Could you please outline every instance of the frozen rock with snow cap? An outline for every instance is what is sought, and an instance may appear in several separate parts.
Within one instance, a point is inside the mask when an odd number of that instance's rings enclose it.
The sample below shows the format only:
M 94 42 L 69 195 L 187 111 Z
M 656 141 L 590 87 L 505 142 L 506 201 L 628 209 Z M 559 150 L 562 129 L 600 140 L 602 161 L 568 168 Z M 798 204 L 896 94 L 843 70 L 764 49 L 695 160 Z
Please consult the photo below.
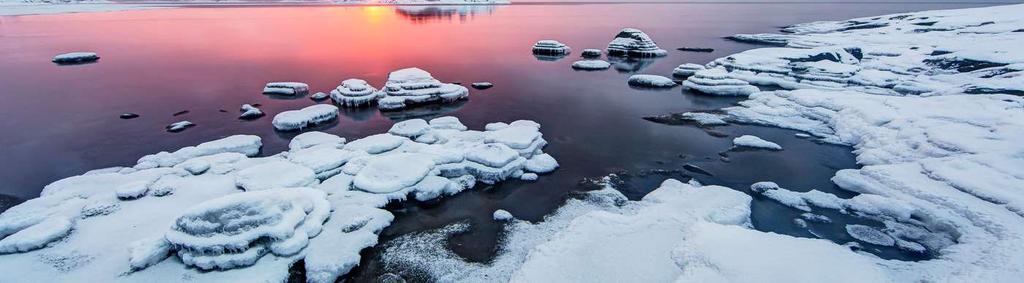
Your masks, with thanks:
M 514 220 L 514 216 L 509 212 L 505 210 L 501 209 L 498 209 L 493 212 L 492 218 L 497 221 L 507 221 Z
M 685 87 L 705 94 L 723 96 L 748 96 L 760 90 L 746 81 L 730 78 L 728 73 L 723 69 L 717 68 L 713 69 L 699 70 L 682 82 Z
M 690 63 L 686 63 L 680 65 L 673 70 L 673 76 L 677 78 L 686 78 L 694 75 L 698 71 L 707 69 L 702 65 Z
M 431 103 L 449 103 L 468 98 L 469 92 L 466 87 L 459 85 L 447 83 L 443 83 L 432 77 L 430 73 L 418 68 L 408 68 L 399 70 L 390 73 L 384 88 L 385 96 L 378 101 L 378 108 L 381 110 L 397 110 L 416 105 Z
M 417 137 L 426 133 L 430 128 L 426 120 L 420 119 L 411 119 L 405 121 L 399 122 L 394 124 L 388 132 L 389 133 L 398 136 L 406 137 L 411 139 Z
M 316 182 L 315 172 L 309 168 L 285 161 L 272 161 L 238 171 L 235 182 L 236 186 L 247 191 L 256 191 L 277 188 L 300 187 L 312 185 Z
M 377 89 L 369 85 L 365 80 L 357 79 L 347 79 L 335 89 L 331 91 L 330 96 L 334 102 L 345 107 L 358 107 L 371 105 L 384 96 L 384 92 Z
M 307 94 L 309 90 L 309 86 L 307 84 L 299 82 L 271 82 L 267 83 L 263 90 L 263 94 L 273 95 L 288 96 L 299 96 Z
M 669 88 L 673 87 L 677 85 L 674 81 L 669 78 L 661 76 L 656 75 L 640 74 L 630 76 L 628 80 L 628 84 L 635 87 L 656 88 Z
M 297 150 L 321 145 L 330 147 L 339 148 L 345 144 L 345 139 L 332 134 L 316 131 L 312 131 L 308 132 L 305 132 L 294 137 L 289 143 L 289 150 Z
M 603 52 L 599 49 L 585 49 L 581 51 L 581 56 L 585 58 L 597 58 L 601 56 Z
M 174 133 L 183 131 L 188 128 L 195 126 L 195 124 L 191 122 L 186 120 L 187 121 L 181 121 L 172 123 L 165 127 L 166 131 Z
M 607 50 L 609 56 L 644 57 L 661 57 L 667 55 L 667 51 L 658 47 L 654 41 L 645 33 L 638 29 L 630 28 L 623 28 L 608 45 Z
M 571 48 L 564 44 L 555 40 L 540 40 L 534 44 L 532 49 L 534 54 L 541 55 L 550 55 L 555 56 L 566 55 L 571 53 Z
M 739 147 L 759 148 L 763 149 L 776 150 L 782 150 L 782 147 L 777 144 L 760 138 L 756 136 L 748 135 L 744 135 L 733 139 L 734 146 Z
M 609 68 L 612 66 L 609 62 L 602 60 L 579 60 L 581 61 L 576 61 L 572 63 L 571 68 L 578 70 L 604 70 Z
M 249 104 L 242 104 L 240 111 L 242 112 L 239 117 L 239 119 L 252 120 L 264 116 L 264 112 L 256 107 Z
M 297 110 L 291 110 L 282 112 L 276 115 L 272 121 L 275 129 L 283 131 L 298 130 L 318 124 L 336 119 L 338 115 L 339 111 L 337 106 L 326 104 L 317 104 Z
M 96 53 L 92 52 L 71 52 L 57 55 L 53 57 L 52 62 L 59 64 L 77 64 L 88 63 L 97 61 L 100 57 Z

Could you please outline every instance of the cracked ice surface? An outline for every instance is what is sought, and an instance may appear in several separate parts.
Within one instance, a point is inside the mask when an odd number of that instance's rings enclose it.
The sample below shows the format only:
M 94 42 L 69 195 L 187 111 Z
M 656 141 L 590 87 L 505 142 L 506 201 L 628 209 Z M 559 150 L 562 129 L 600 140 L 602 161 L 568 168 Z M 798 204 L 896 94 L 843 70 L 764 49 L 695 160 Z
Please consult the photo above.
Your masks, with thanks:
M 389 201 L 402 201 L 411 196 L 419 200 L 439 198 L 472 188 L 477 181 L 491 183 L 529 174 L 550 172 L 558 163 L 541 150 L 546 143 L 536 122 L 522 120 L 506 124 L 500 129 L 480 131 L 470 130 L 454 117 L 441 117 L 429 121 L 417 120 L 396 124 L 394 131 L 406 135 L 379 134 L 348 142 L 343 138 L 320 132 L 306 132 L 295 137 L 285 152 L 257 158 L 262 142 L 257 136 L 236 135 L 182 149 L 145 156 L 134 167 L 111 167 L 57 181 L 47 186 L 40 196 L 0 213 L 0 281 L 39 280 L 51 281 L 128 282 L 176 280 L 206 282 L 286 281 L 291 264 L 304 259 L 308 282 L 333 282 L 359 264 L 362 249 L 376 245 L 378 235 L 395 217 L 383 208 Z M 405 125 L 423 126 L 408 132 Z

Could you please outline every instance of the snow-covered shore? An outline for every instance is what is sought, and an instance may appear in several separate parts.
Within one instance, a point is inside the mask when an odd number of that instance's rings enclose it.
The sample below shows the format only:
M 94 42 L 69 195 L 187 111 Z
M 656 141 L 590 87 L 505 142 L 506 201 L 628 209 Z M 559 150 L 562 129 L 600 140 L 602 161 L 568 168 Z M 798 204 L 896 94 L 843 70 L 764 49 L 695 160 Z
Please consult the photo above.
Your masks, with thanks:
M 729 95 L 750 95 L 741 105 L 724 109 L 724 114 L 707 114 L 732 122 L 760 124 L 800 130 L 826 142 L 852 146 L 862 168 L 840 170 L 832 180 L 840 187 L 860 194 L 848 200 L 815 190 L 805 193 L 755 184 L 752 191 L 809 213 L 830 210 L 884 223 L 884 230 L 855 224 L 846 227 L 853 237 L 874 245 L 890 245 L 911 251 L 930 251 L 934 258 L 920 261 L 888 260 L 823 239 L 801 238 L 754 230 L 749 226 L 750 197 L 730 189 L 669 181 L 639 201 L 628 201 L 611 188 L 589 193 L 584 201 L 573 200 L 540 223 L 515 222 L 492 264 L 479 264 L 447 259 L 407 262 L 407 250 L 393 249 L 385 252 L 385 260 L 396 266 L 410 264 L 440 280 L 463 280 L 599 282 L 632 281 L 659 282 L 819 282 L 826 279 L 839 282 L 1013 282 L 1024 276 L 1024 148 L 1024 52 L 1024 5 L 898 14 L 842 21 L 808 23 L 788 27 L 785 34 L 741 35 L 737 38 L 782 46 L 750 50 L 718 59 L 696 72 L 697 86 L 741 85 L 754 91 L 735 92 L 727 89 Z M 394 245 L 429 250 L 430 234 L 407 236 Z M 758 85 L 783 90 L 759 92 Z M 703 88 L 715 94 L 718 88 Z
M 511 179 L 532 180 L 559 167 L 557 161 L 542 150 L 547 143 L 540 131 L 540 125 L 529 120 L 489 124 L 484 131 L 469 130 L 456 117 L 440 117 L 429 121 L 414 119 L 396 123 L 389 132 L 347 142 L 344 138 L 321 132 L 306 132 L 293 138 L 287 151 L 258 158 L 263 142 L 258 136 L 236 135 L 176 150 L 143 156 L 134 166 L 99 169 L 47 184 L 39 198 L 29 200 L 0 214 L 0 282 L 70 281 L 107 282 L 285 282 L 292 264 L 303 259 L 308 282 L 333 282 L 359 263 L 361 250 L 376 245 L 378 235 L 395 217 L 382 207 L 391 201 L 403 201 L 410 197 L 423 201 L 449 196 L 474 187 L 476 183 L 493 184 Z

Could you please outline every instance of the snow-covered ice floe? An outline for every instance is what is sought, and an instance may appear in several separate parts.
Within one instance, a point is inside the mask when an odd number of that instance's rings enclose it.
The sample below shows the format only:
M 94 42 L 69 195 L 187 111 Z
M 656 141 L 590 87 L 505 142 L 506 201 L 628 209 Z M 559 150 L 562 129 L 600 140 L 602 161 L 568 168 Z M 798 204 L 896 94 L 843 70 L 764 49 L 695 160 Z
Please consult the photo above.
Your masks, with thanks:
M 195 124 L 191 122 L 186 120 L 187 121 L 180 121 L 172 123 L 165 127 L 166 131 L 171 132 L 179 132 L 183 131 L 188 128 L 195 126 Z
M 735 147 L 740 147 L 753 148 L 775 150 L 782 150 L 782 147 L 775 143 L 768 141 L 756 136 L 748 135 L 742 135 L 744 136 L 737 137 L 733 139 L 733 143 Z
M 639 29 L 631 28 L 623 28 L 608 45 L 607 52 L 609 56 L 644 57 L 661 57 L 667 55 L 667 51 L 658 47 L 654 41 L 645 33 Z
M 78 64 L 94 62 L 100 59 L 97 53 L 91 52 L 71 52 L 57 55 L 53 57 L 52 62 L 59 64 Z
M 396 124 L 389 134 L 379 134 L 348 142 L 343 138 L 320 132 L 307 132 L 294 137 L 287 151 L 264 157 L 257 157 L 263 144 L 258 136 L 238 135 L 140 158 L 135 166 L 106 168 L 47 184 L 39 198 L 29 200 L 0 214 L 0 282 L 16 282 L 28 280 L 55 282 L 164 282 L 168 281 L 213 282 L 284 282 L 289 276 L 289 267 L 303 259 L 307 282 L 334 282 L 360 262 L 360 251 L 377 244 L 378 235 L 395 217 L 383 208 L 389 201 L 403 201 L 410 196 L 420 201 L 439 198 L 473 188 L 477 182 L 494 183 L 528 174 L 551 172 L 558 163 L 541 149 L 546 145 L 537 123 L 526 120 L 497 124 L 484 131 L 469 130 L 456 117 L 441 117 L 429 121 L 411 120 Z
M 554 40 L 540 40 L 534 44 L 532 50 L 533 54 L 537 55 L 558 56 L 563 56 L 567 55 L 571 53 L 571 48 L 568 46 L 558 41 Z
M 611 65 L 609 62 L 602 60 L 598 60 L 584 60 L 576 61 L 570 66 L 574 69 L 579 70 L 605 70 L 611 67 Z
M 307 94 L 309 90 L 309 86 L 307 84 L 299 82 L 270 82 L 272 83 L 267 83 L 263 90 L 263 94 L 286 96 L 301 96 Z
M 640 74 L 629 76 L 627 83 L 631 86 L 637 87 L 652 88 L 669 88 L 673 87 L 677 85 L 672 79 L 665 77 L 656 75 Z
M 240 113 L 239 119 L 250 120 L 259 118 L 265 115 L 263 111 L 258 108 L 250 104 L 243 104 L 240 109 L 241 115 Z
M 673 76 L 677 78 L 686 78 L 694 75 L 698 71 L 706 69 L 703 65 L 696 64 L 690 63 L 686 63 L 676 67 L 673 71 Z
M 272 123 L 275 129 L 285 131 L 298 130 L 328 121 L 336 119 L 338 115 L 339 111 L 338 107 L 328 104 L 317 104 L 297 110 L 291 110 L 282 112 L 274 116 Z
M 909 252 L 928 253 L 932 259 L 913 262 L 881 259 L 866 253 L 852 253 L 838 244 L 739 229 L 723 241 L 698 235 L 694 244 L 681 244 L 675 256 L 693 262 L 682 272 L 700 279 L 723 278 L 734 281 L 761 280 L 778 281 L 833 265 L 835 259 L 846 258 L 851 261 L 838 265 L 860 277 L 830 277 L 861 282 L 909 282 L 913 281 L 986 282 L 1017 281 L 1024 273 L 1018 266 L 1024 265 L 1024 162 L 1024 50 L 1016 47 L 1024 44 L 1024 5 L 897 14 L 840 21 L 817 22 L 786 27 L 785 34 L 740 35 L 735 38 L 780 46 L 749 50 L 715 60 L 683 82 L 686 86 L 702 92 L 721 95 L 749 95 L 749 99 L 722 110 L 726 121 L 774 126 L 803 131 L 803 135 L 831 143 L 852 146 L 859 168 L 840 170 L 831 180 L 840 188 L 860 194 L 848 199 L 816 190 L 801 192 L 762 182 L 750 187 L 754 192 L 808 214 L 807 221 L 825 221 L 814 214 L 825 209 L 879 221 L 885 228 L 853 224 L 845 227 L 847 233 L 865 245 L 880 247 L 892 246 Z M 800 258 L 792 259 L 779 254 L 783 248 L 801 252 Z M 789 267 L 767 268 L 759 264 L 778 263 L 783 258 Z M 754 85 L 782 90 L 760 92 Z
M 464 86 L 448 83 L 443 83 L 436 79 L 428 72 L 418 68 L 407 68 L 391 72 L 384 87 L 384 96 L 378 100 L 378 108 L 383 111 L 398 110 L 412 106 L 430 103 L 449 103 L 468 98 L 469 90 Z

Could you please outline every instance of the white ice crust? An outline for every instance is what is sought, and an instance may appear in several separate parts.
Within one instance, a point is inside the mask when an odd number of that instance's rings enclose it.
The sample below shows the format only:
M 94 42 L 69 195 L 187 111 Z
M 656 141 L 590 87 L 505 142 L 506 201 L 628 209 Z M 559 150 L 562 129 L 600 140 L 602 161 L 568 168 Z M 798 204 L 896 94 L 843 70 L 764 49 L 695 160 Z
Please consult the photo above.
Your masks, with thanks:
M 468 98 L 469 92 L 467 88 L 463 86 L 449 83 L 443 83 L 433 77 L 430 73 L 418 68 L 407 68 L 391 72 L 384 87 L 384 96 L 378 100 L 378 108 L 383 111 L 398 110 L 417 105 L 431 103 L 449 103 Z
M 359 264 L 362 250 L 377 244 L 378 235 L 395 217 L 383 208 L 389 201 L 402 201 L 411 196 L 422 201 L 439 198 L 473 188 L 477 181 L 493 183 L 534 172 L 524 166 L 528 159 L 544 160 L 538 170 L 547 170 L 555 160 L 541 150 L 546 143 L 534 121 L 514 121 L 500 131 L 470 131 L 455 117 L 439 117 L 428 122 L 421 120 L 408 123 L 428 126 L 420 135 L 433 137 L 427 143 L 385 133 L 347 142 L 343 138 L 320 132 L 298 134 L 290 143 L 288 151 L 257 158 L 262 143 L 259 137 L 239 135 L 141 158 L 135 166 L 107 168 L 56 181 L 45 188 L 39 198 L 26 201 L 0 214 L 0 282 L 48 281 L 53 282 L 157 282 L 178 281 L 201 282 L 284 282 L 293 263 L 304 259 L 308 282 L 333 282 Z M 475 150 L 484 147 L 502 148 L 497 152 Z
M 317 104 L 297 110 L 291 110 L 282 112 L 278 114 L 273 118 L 272 123 L 275 129 L 285 131 L 294 130 L 298 130 L 318 124 L 336 119 L 338 115 L 339 111 L 337 106 L 326 104 Z

